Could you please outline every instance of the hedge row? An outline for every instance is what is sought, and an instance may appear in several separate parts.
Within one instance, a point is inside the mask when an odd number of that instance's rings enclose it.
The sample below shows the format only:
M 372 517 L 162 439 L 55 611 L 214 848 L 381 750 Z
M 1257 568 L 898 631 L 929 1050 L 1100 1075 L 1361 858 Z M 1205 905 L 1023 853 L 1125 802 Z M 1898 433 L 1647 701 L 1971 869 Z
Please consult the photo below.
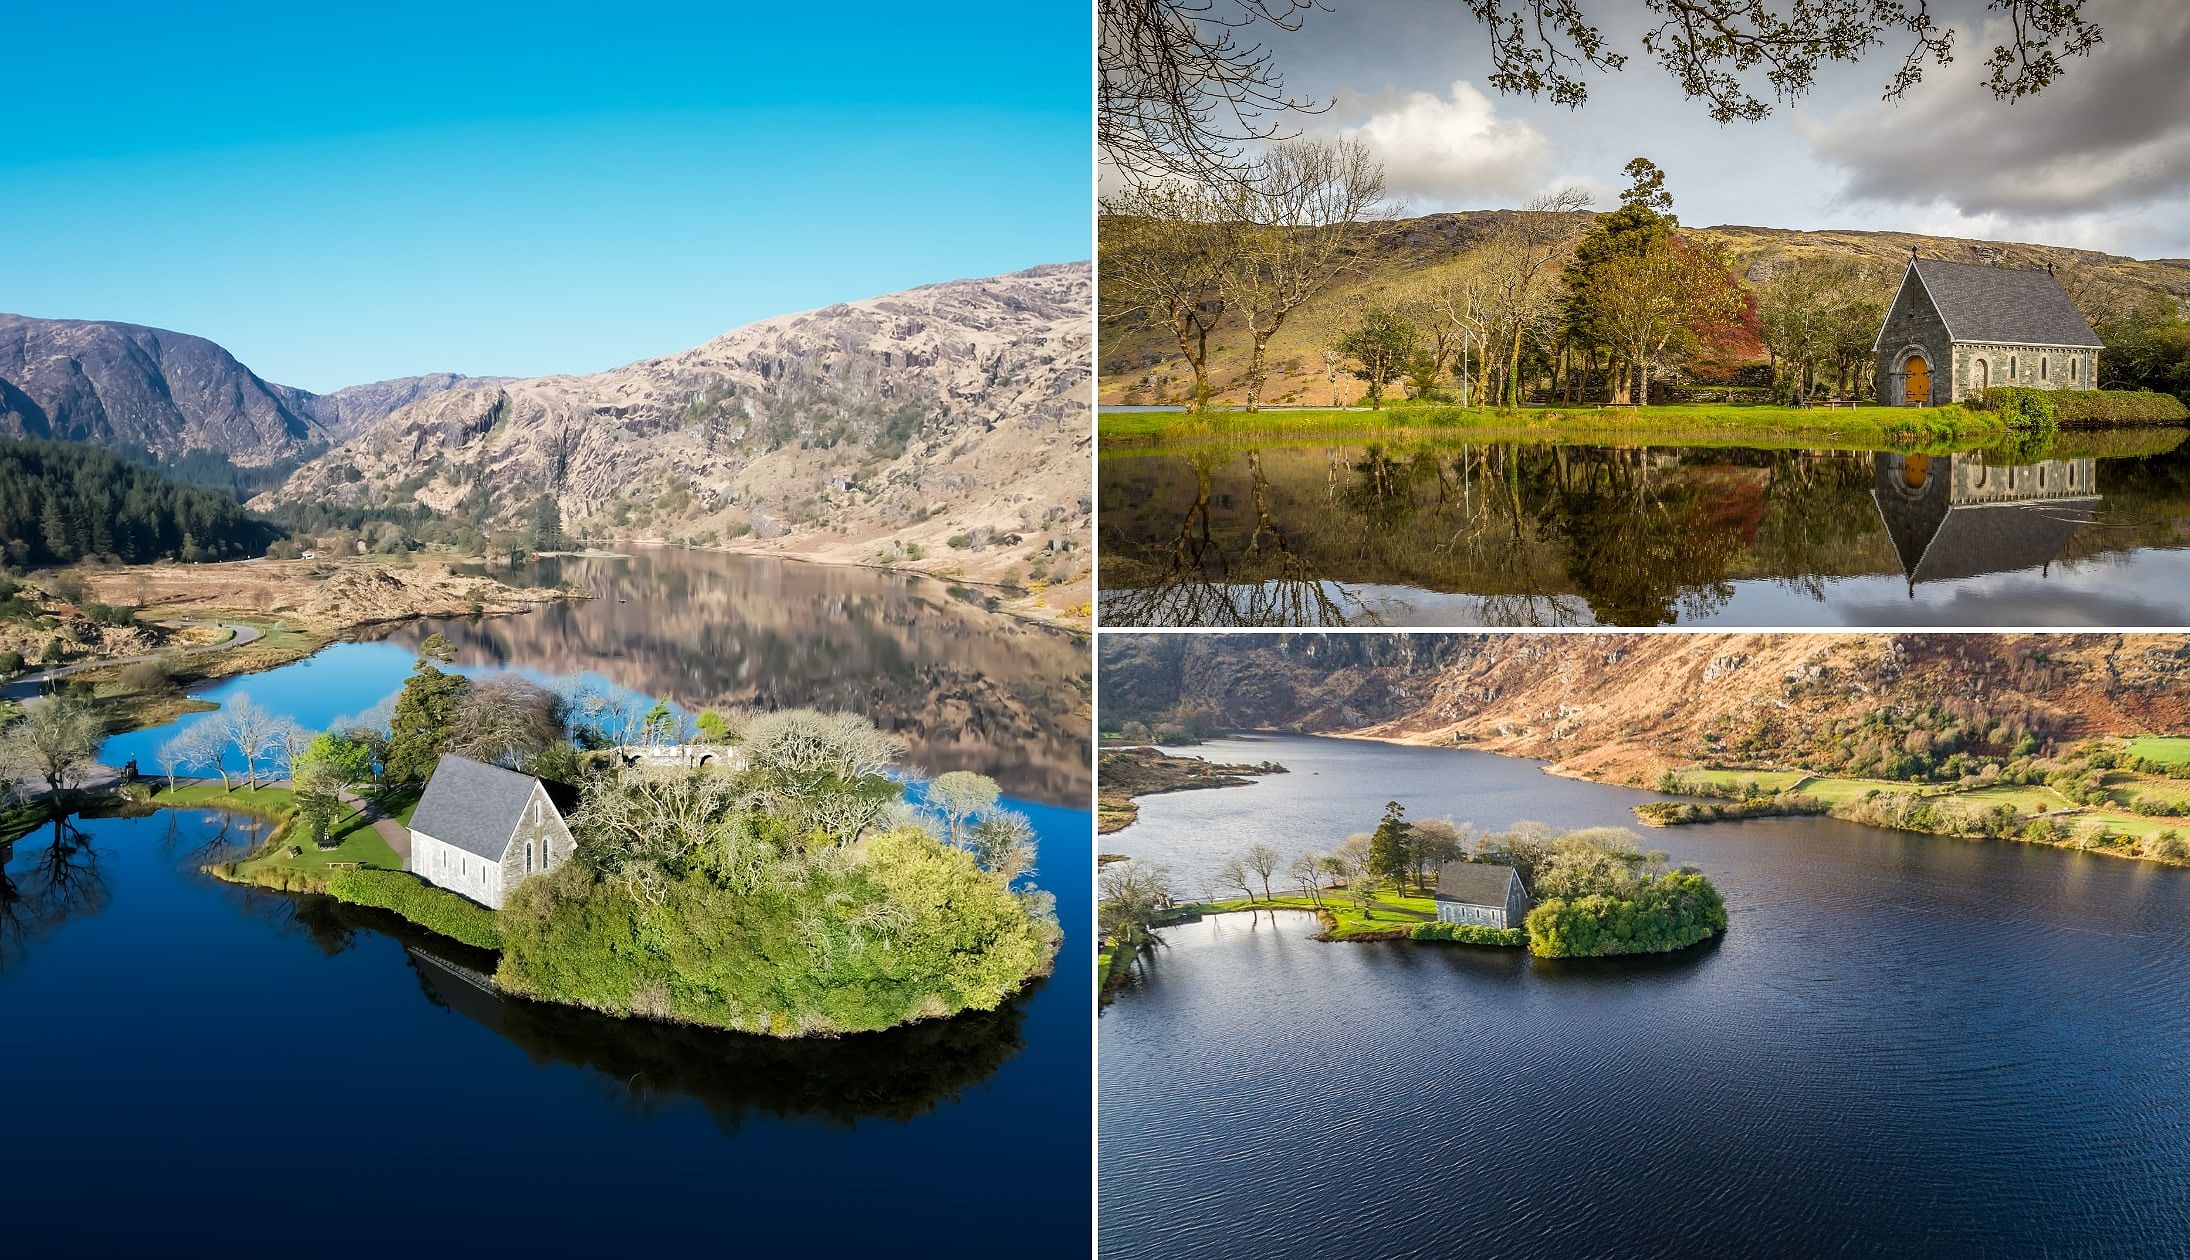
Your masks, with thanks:
M 389 910 L 420 926 L 468 945 L 498 952 L 502 947 L 502 938 L 495 912 L 447 890 L 437 888 L 408 873 L 368 868 L 331 870 L 324 886 L 327 894 L 346 902 Z
M 1525 942 L 1524 931 L 1516 928 L 1503 929 L 1477 924 L 1437 921 L 1419 923 L 1413 926 L 1409 934 L 1411 939 L 1417 941 L 1439 941 L 1511 947 L 1521 947 Z
M 1974 409 L 2006 415 L 2044 417 L 2062 426 L 2159 425 L 2190 422 L 2190 409 L 2174 396 L 2150 391 L 2114 390 L 2049 390 L 2026 387 L 1997 386 L 1984 390 L 1970 402 Z

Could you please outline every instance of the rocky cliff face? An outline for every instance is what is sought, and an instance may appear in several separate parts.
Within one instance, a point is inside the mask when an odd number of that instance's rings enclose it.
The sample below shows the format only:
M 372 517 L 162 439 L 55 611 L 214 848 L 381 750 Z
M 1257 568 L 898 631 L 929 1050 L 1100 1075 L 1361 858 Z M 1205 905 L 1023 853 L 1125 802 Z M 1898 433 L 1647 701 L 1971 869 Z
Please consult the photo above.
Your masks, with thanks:
M 443 374 L 353 387 L 325 396 L 263 380 L 222 347 L 204 338 L 138 325 L 101 321 L 59 320 L 0 314 L 0 434 L 79 441 L 118 451 L 145 452 L 169 464 L 194 451 L 219 455 L 240 468 L 262 468 L 313 453 L 351 436 L 396 407 L 447 388 L 464 378 Z
M 1222 727 L 1291 730 L 1471 747 L 1556 761 L 1568 772 L 1613 779 L 1637 779 L 1660 766 L 1703 760 L 1739 745 L 1790 756 L 1838 736 L 1880 709 L 1959 708 L 2009 718 L 2054 743 L 2090 736 L 2190 729 L 2190 637 L 2171 635 L 1594 634 L 1106 636 L 1101 643 L 1100 706 L 1105 726 L 1199 711 Z
M 493 525 L 524 525 L 542 494 L 555 498 L 567 533 L 592 538 L 649 538 L 767 549 L 837 560 L 878 560 L 978 577 L 1070 582 L 1087 571 L 1080 549 L 1090 518 L 1087 454 L 1091 268 L 1082 263 L 933 286 L 756 323 L 694 349 L 588 376 L 466 382 L 411 403 L 299 471 L 278 494 L 364 505 L 422 504 Z

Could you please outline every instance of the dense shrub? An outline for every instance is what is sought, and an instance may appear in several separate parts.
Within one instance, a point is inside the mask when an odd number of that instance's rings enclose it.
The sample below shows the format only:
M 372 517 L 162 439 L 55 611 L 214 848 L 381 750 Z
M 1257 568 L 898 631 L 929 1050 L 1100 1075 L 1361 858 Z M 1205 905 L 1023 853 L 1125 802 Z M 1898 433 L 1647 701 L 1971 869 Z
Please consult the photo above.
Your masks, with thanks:
M 1828 810 L 1827 803 L 1818 797 L 1792 792 L 1784 792 L 1774 795 L 1757 795 L 1719 802 L 1654 802 L 1634 807 L 1637 816 L 1654 825 L 1665 826 L 1769 816 L 1825 814 Z
M 334 870 L 326 878 L 325 891 L 339 900 L 391 911 L 420 926 L 467 945 L 489 950 L 501 950 L 503 943 L 495 912 L 447 890 L 437 888 L 408 873 L 367 868 Z
M 2048 390 L 2025 387 L 1996 386 L 1983 391 L 1969 404 L 1976 409 L 1994 414 L 2011 427 L 2043 427 L 2054 424 L 2068 427 L 2178 424 L 2190 419 L 2190 409 L 2171 395 L 2141 390 Z
M 1524 932 L 1517 928 L 1500 929 L 1486 925 L 1437 921 L 1418 923 L 1409 932 L 1410 939 L 1417 941 L 1438 941 L 1509 947 L 1519 947 L 1525 944 L 1526 938 Z
M 866 1031 L 970 1009 L 993 1010 L 1051 965 L 1060 935 L 1045 893 L 1015 893 L 967 854 L 909 827 L 802 859 L 700 868 L 662 879 L 637 862 L 603 875 L 582 861 L 517 886 L 501 915 L 505 949 L 497 980 L 516 993 L 600 1010 L 775 1035 Z
M 2058 420 L 2054 399 L 2058 391 L 2012 386 L 1994 386 L 1975 394 L 1968 404 L 1974 409 L 1991 414 L 2012 429 L 2025 430 L 2042 430 L 2054 427 Z
M 1622 895 L 1595 893 L 1570 899 L 1552 898 L 1539 903 L 1527 916 L 1526 925 L 1531 952 L 1544 957 L 1603 956 L 1671 951 L 1693 945 L 1727 928 L 1727 916 L 1721 896 L 1704 876 L 1690 871 L 1672 871 L 1640 882 Z

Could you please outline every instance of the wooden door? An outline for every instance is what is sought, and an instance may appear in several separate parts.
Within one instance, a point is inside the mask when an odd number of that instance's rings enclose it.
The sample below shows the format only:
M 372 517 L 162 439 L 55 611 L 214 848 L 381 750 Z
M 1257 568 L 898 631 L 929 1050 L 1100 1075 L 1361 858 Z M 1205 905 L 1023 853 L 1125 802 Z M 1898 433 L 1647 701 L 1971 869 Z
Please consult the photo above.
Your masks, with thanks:
M 1904 400 L 1907 405 L 1926 406 L 1931 402 L 1931 391 L 1928 362 L 1922 355 L 1909 357 L 1904 366 Z

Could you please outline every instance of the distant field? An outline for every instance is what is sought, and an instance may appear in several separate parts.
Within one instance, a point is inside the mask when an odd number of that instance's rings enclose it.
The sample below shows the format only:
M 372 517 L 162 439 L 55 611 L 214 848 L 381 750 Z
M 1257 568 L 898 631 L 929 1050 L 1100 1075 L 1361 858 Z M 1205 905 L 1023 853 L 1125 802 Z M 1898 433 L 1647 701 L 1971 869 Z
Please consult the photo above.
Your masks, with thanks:
M 1776 793 L 1805 777 L 1804 771 L 1717 770 L 1699 769 L 1679 772 L 1681 778 L 1698 783 L 1730 785 L 1737 786 L 1748 783 L 1755 783 L 1764 790 Z
M 1859 798 L 1874 790 L 1885 792 L 1907 794 L 1922 794 L 1925 785 L 1884 780 L 1841 778 L 1817 778 L 1802 787 L 1802 793 L 1816 797 L 1832 805 Z
M 2073 804 L 2058 793 L 2042 785 L 2006 785 L 1949 794 L 1951 799 L 1983 807 L 2007 804 L 2025 814 L 2056 811 L 2069 807 Z
M 2178 736 L 2146 736 L 2129 739 L 2127 751 L 2133 756 L 2172 766 L 2190 763 L 2190 737 Z
M 2106 781 L 2117 802 L 2126 804 L 2131 795 L 2160 801 L 2177 802 L 2190 801 L 2190 781 L 2163 778 L 2124 772 L 2113 772 L 2107 776 Z

